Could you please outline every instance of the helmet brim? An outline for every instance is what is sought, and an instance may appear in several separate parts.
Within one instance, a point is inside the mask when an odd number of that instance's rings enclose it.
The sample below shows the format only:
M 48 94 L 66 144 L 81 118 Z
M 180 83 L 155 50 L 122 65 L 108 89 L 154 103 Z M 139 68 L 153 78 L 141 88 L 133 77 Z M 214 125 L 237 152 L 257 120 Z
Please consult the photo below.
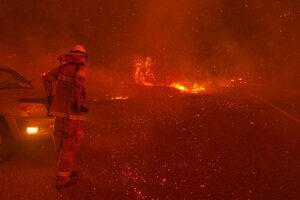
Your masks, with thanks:
M 87 54 L 80 51 L 71 51 L 67 54 L 74 55 L 76 55 L 84 57 L 87 59 L 88 58 Z

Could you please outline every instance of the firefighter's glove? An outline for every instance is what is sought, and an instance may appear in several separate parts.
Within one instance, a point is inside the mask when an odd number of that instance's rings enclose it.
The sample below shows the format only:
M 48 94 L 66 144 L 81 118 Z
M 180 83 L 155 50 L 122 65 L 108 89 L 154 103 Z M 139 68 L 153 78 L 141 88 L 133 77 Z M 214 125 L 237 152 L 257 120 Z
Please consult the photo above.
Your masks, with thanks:
M 46 102 L 49 107 L 50 106 L 51 106 L 54 96 L 52 95 L 48 96 L 47 95 Z
M 78 105 L 76 102 L 73 102 L 72 105 L 72 110 L 74 113 L 78 113 L 79 112 Z
M 88 113 L 89 111 L 89 109 L 85 106 L 81 106 L 79 110 L 80 112 L 84 113 Z
M 46 101 L 46 106 L 48 112 L 53 101 L 54 97 L 53 95 L 49 95 L 51 96 L 47 96 Z

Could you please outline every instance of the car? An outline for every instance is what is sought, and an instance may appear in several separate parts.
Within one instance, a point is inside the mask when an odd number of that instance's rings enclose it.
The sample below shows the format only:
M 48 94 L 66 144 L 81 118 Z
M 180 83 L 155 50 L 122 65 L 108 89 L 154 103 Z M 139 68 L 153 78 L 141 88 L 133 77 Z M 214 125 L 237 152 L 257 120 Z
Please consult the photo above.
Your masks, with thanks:
M 18 141 L 36 140 L 40 138 L 51 138 L 51 134 L 54 119 L 48 116 L 47 115 L 46 103 L 44 95 L 32 86 L 31 82 L 30 82 L 12 68 L 0 67 L 0 162 L 7 160 L 12 155 L 14 144 Z

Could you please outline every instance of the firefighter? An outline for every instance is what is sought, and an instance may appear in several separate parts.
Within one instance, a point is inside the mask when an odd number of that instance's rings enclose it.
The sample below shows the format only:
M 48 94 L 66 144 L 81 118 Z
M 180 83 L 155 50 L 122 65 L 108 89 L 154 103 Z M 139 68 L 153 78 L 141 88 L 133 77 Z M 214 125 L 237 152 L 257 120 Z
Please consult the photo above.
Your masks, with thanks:
M 57 151 L 58 162 L 57 171 L 56 188 L 61 189 L 65 187 L 73 185 L 76 181 L 75 177 L 78 175 L 78 172 L 73 170 L 74 161 L 77 149 L 84 136 L 83 126 L 84 114 L 89 111 L 85 105 L 85 96 L 86 96 L 84 84 L 86 77 L 86 70 L 85 63 L 87 60 L 87 56 L 85 48 L 81 45 L 75 45 L 67 54 L 63 55 L 58 58 L 60 65 L 54 68 L 48 72 L 43 74 L 42 79 L 47 97 L 47 107 L 49 116 L 54 116 L 53 140 Z

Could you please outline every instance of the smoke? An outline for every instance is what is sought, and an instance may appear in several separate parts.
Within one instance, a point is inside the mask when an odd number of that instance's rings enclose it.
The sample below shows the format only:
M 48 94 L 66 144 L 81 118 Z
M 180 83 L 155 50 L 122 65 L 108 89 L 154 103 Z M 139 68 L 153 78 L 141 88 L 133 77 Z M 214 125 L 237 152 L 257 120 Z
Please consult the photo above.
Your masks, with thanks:
M 300 29 L 297 23 L 299 23 L 300 7 L 300 2 L 295 0 L 281 1 L 275 1 L 271 0 L 263 1 L 256 0 L 251 1 L 247 0 L 237 1 L 232 0 L 210 1 L 191 1 L 176 1 L 175 5 L 173 1 L 153 1 L 147 5 L 145 23 L 145 32 L 142 34 L 145 41 L 144 46 L 149 47 L 158 58 L 166 62 L 171 66 L 168 71 L 174 71 L 185 77 L 204 78 L 203 73 L 207 78 L 229 76 L 227 77 L 240 76 L 267 82 L 271 81 L 289 85 L 293 84 L 299 86 L 299 43 L 300 45 L 299 37 Z
M 102 0 L 85 1 L 73 0 L 46 0 L 41 2 L 32 0 L 23 1 L 19 0 L 1 0 L 0 13 L 0 53 L 1 65 L 11 66 L 34 78 L 39 74 L 57 65 L 56 59 L 59 55 L 68 51 L 74 44 L 79 43 L 86 46 L 89 56 L 89 66 L 96 72 L 89 75 L 101 77 L 103 85 L 113 81 L 121 82 L 132 74 L 132 59 L 137 56 L 150 56 L 156 61 L 156 67 L 158 72 L 171 78 L 210 79 L 214 77 L 235 76 L 243 76 L 258 79 L 272 80 L 280 82 L 284 80 L 297 86 L 299 77 L 299 37 L 300 33 L 299 26 L 300 4 L 298 0 L 264 0 L 243 0 L 239 1 L 229 0 L 210 1 L 206 0 L 180 0 L 176 1 L 166 0 L 129 0 L 125 1 L 117 0 L 106 1 Z M 100 80 L 92 77 L 95 81 Z

